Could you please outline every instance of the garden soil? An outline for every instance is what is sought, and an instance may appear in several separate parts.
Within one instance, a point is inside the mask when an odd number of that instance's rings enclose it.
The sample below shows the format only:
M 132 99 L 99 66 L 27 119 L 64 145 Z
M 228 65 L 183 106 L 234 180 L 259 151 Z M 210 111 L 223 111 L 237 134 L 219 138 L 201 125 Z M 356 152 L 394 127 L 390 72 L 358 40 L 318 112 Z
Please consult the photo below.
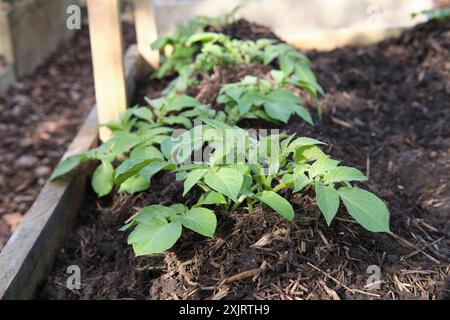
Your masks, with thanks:
M 80 212 L 79 226 L 60 253 L 55 267 L 47 282 L 41 286 L 40 298 L 47 299 L 367 299 L 449 299 L 449 293 L 450 139 L 450 23 L 431 22 L 404 32 L 401 36 L 368 46 L 350 46 L 326 52 L 307 52 L 315 72 L 326 93 L 321 100 L 324 118 L 313 127 L 294 119 L 283 129 L 290 133 L 317 138 L 327 143 L 326 151 L 346 165 L 358 167 L 371 179 L 364 186 L 385 200 L 389 207 L 392 234 L 370 233 L 358 225 L 342 209 L 329 229 L 317 208 L 311 190 L 293 195 L 289 192 L 283 195 L 293 203 L 297 215 L 291 224 L 273 212 L 259 210 L 255 212 L 218 212 L 218 231 L 212 240 L 186 231 L 174 248 L 164 255 L 135 258 L 131 248 L 126 243 L 127 234 L 117 231 L 131 215 L 144 206 L 157 203 L 165 205 L 183 201 L 188 205 L 194 204 L 195 194 L 182 199 L 182 186 L 171 173 L 160 174 L 154 178 L 152 190 L 133 196 L 115 194 L 98 201 L 91 190 Z M 221 83 L 236 81 L 236 70 L 265 75 L 269 70 L 264 66 L 218 67 L 211 77 L 216 81 L 203 81 L 198 88 L 191 88 L 203 101 L 212 105 Z M 67 265 L 80 265 L 82 277 L 81 290 L 70 290 L 65 287 Z M 142 82 L 138 92 L 156 98 L 164 83 L 147 80 Z M 244 122 L 243 127 L 265 127 L 261 122 Z M 228 34 L 242 37 L 239 28 L 228 27 Z

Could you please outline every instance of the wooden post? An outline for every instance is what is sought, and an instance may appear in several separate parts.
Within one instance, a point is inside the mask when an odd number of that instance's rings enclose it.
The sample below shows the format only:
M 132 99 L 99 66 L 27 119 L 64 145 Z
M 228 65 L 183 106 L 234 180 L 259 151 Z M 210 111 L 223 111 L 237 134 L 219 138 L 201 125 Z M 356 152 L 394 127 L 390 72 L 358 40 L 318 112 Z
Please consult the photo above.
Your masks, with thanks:
M 152 50 L 150 46 L 158 37 L 158 34 L 156 20 L 154 12 L 155 12 L 153 2 L 152 0 L 135 0 L 134 3 L 135 20 L 135 24 L 138 48 L 140 54 L 153 68 L 157 68 L 159 63 L 159 52 L 156 50 Z
M 112 120 L 118 120 L 120 112 L 126 110 L 127 104 L 127 99 L 124 70 L 122 34 L 120 16 L 120 0 L 87 0 L 88 9 L 90 36 L 95 86 L 96 100 L 99 122 L 102 124 Z M 111 135 L 109 129 L 102 127 L 100 130 L 100 140 L 107 141 Z

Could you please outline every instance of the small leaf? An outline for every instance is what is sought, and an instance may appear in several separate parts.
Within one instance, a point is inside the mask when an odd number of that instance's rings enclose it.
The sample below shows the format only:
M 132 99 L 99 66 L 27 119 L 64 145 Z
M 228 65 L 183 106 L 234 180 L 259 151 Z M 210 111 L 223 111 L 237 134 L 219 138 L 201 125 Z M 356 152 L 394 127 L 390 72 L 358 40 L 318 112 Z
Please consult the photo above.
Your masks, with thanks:
M 290 203 L 285 199 L 276 193 L 272 191 L 264 191 L 259 195 L 257 197 L 259 200 L 267 205 L 284 217 L 289 220 L 292 221 L 294 217 L 294 211 Z
M 295 113 L 310 125 L 314 125 L 314 123 L 311 115 L 307 109 L 305 107 L 301 106 L 296 106 Z
M 130 159 L 157 159 L 162 161 L 164 160 L 164 156 L 162 154 L 156 147 L 152 146 L 145 145 L 141 145 L 133 149 L 130 154 Z
M 142 169 L 139 174 L 149 180 L 157 173 L 164 169 L 166 169 L 171 170 L 167 167 L 171 166 L 166 162 L 162 162 L 156 161 L 150 163 L 143 168 Z
M 114 179 L 116 184 L 119 185 L 125 181 L 125 180 L 138 173 L 146 166 L 153 161 L 155 160 L 151 159 L 126 159 L 120 166 L 116 168 L 115 176 Z
M 316 201 L 319 208 L 323 214 L 329 227 L 338 210 L 339 206 L 339 195 L 335 189 L 331 186 L 326 186 L 322 183 L 318 182 L 315 187 L 316 197 Z
M 184 189 L 183 196 L 185 196 L 200 179 L 210 170 L 207 169 L 198 169 L 191 171 L 186 177 L 184 183 Z
M 155 253 L 162 253 L 172 247 L 181 236 L 182 229 L 182 225 L 178 222 L 164 223 L 160 221 L 152 220 L 155 222 L 151 224 L 138 224 L 128 238 L 128 244 L 132 244 L 136 256 L 148 255 Z
M 81 155 L 77 155 L 68 157 L 58 164 L 58 165 L 51 176 L 50 179 L 52 181 L 56 179 L 65 175 L 73 170 L 79 165 L 86 160 L 86 156 L 82 154 Z
M 301 168 L 296 167 L 294 170 L 294 188 L 293 192 L 295 193 L 300 191 L 301 190 L 313 181 L 310 179 L 305 175 L 303 170 L 298 170 Z
M 309 146 L 325 144 L 322 142 L 311 138 L 305 137 L 300 137 L 291 142 L 284 152 L 286 154 L 293 152 L 294 152 L 299 148 L 305 146 Z
M 324 182 L 327 184 L 338 182 L 347 181 L 366 181 L 367 177 L 359 170 L 355 168 L 342 166 L 331 170 L 325 174 L 324 178 Z
M 226 168 L 222 168 L 217 171 L 210 171 L 206 174 L 204 178 L 207 185 L 214 190 L 219 192 L 228 197 L 237 203 L 237 197 L 242 186 L 243 182 L 243 175 L 238 171 L 234 169 Z
M 100 197 L 104 196 L 110 193 L 113 187 L 114 183 L 114 169 L 110 161 L 102 161 L 100 165 L 96 169 L 93 175 L 92 182 L 92 186 L 94 190 L 97 194 Z
M 328 171 L 337 167 L 339 163 L 339 161 L 331 159 L 332 158 L 326 157 L 322 157 L 317 160 L 317 161 L 313 163 L 309 171 L 309 176 L 311 179 L 319 175 L 325 174 Z
M 216 205 L 227 204 L 227 202 L 224 196 L 220 193 L 213 191 L 211 191 L 204 194 L 202 194 L 199 200 L 196 205 L 196 206 L 205 205 Z
M 216 229 L 217 223 L 217 219 L 215 213 L 211 210 L 204 208 L 192 208 L 191 210 L 187 211 L 185 215 L 180 216 L 178 221 L 180 221 L 183 226 L 206 237 L 213 237 Z
M 276 102 L 268 101 L 264 103 L 264 109 L 268 116 L 273 119 L 276 120 L 280 121 L 284 123 L 287 123 L 291 115 L 291 111 L 287 108 L 283 106 L 280 102 Z
M 372 232 L 390 232 L 389 225 L 389 213 L 387 208 L 383 201 L 373 194 L 360 188 L 353 187 L 351 188 L 342 188 L 338 190 L 339 195 L 351 216 L 365 228 Z
M 173 100 L 170 101 L 169 105 L 165 110 L 166 112 L 179 111 L 180 111 L 188 107 L 197 107 L 201 105 L 201 102 L 194 98 L 186 95 L 176 96 Z
M 150 122 L 152 121 L 153 116 L 150 110 L 146 107 L 142 107 L 135 109 L 133 112 L 133 114 L 137 117 L 147 121 Z
M 122 183 L 119 188 L 119 193 L 124 192 L 129 193 L 127 194 L 133 195 L 133 194 L 147 190 L 150 186 L 150 180 L 138 174 L 129 178 Z
M 245 93 L 242 97 L 238 102 L 238 105 L 239 113 L 243 115 L 250 111 L 251 107 L 254 106 L 262 105 L 263 104 L 265 100 L 264 96 L 257 92 L 248 92 L 250 93 Z

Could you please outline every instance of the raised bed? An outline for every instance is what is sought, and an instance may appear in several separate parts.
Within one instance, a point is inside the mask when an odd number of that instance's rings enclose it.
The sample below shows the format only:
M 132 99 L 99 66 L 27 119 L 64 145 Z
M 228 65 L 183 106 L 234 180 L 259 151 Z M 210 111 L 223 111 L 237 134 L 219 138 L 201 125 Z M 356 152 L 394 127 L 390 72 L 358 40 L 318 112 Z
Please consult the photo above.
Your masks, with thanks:
M 154 258 L 134 259 L 130 249 L 126 249 L 125 236 L 111 236 L 129 215 L 131 208 L 156 203 L 169 204 L 171 200 L 181 198 L 180 185 L 168 183 L 167 175 L 158 176 L 157 183 L 165 184 L 165 188 L 156 188 L 135 198 L 115 196 L 96 203 L 91 192 L 84 198 L 85 177 L 89 172 L 87 167 L 62 184 L 48 184 L 23 222 L 0 255 L 0 296 L 5 299 L 32 297 L 50 270 L 57 251 L 69 234 L 52 227 L 62 216 L 67 223 L 67 230 L 72 229 L 76 209 L 81 206 L 82 225 L 69 241 L 40 297 L 105 298 L 147 298 L 151 285 L 150 298 L 261 298 L 261 292 L 252 292 L 255 283 L 264 285 L 267 280 L 271 289 L 264 298 L 284 298 L 288 297 L 317 298 L 442 298 L 445 293 L 446 255 L 445 237 L 447 228 L 433 208 L 426 208 L 427 202 L 418 204 L 413 201 L 423 190 L 411 181 L 398 183 L 398 174 L 387 179 L 385 172 L 392 173 L 404 167 L 418 165 L 408 161 L 411 157 L 404 145 L 409 142 L 417 152 L 422 149 L 423 137 L 412 141 L 406 134 L 413 124 L 414 117 L 403 128 L 399 125 L 407 114 L 404 104 L 397 106 L 395 117 L 386 109 L 399 101 L 394 93 L 388 96 L 389 105 L 376 106 L 361 81 L 370 82 L 368 75 L 382 77 L 396 68 L 395 61 L 383 70 L 386 60 L 376 55 L 377 59 L 371 61 L 382 70 L 374 75 L 373 70 L 361 75 L 358 71 L 374 54 L 370 48 L 360 54 L 357 68 L 330 72 L 332 57 L 318 53 L 313 54 L 314 67 L 323 78 L 326 88 L 343 90 L 343 94 L 334 90 L 324 103 L 325 111 L 324 122 L 317 131 L 295 121 L 285 128 L 327 140 L 333 153 L 350 165 L 366 166 L 374 183 L 370 186 L 390 202 L 393 215 L 392 235 L 370 235 L 341 215 L 331 231 L 318 219 L 317 210 L 303 202 L 307 209 L 304 216 L 297 218 L 292 228 L 282 220 L 260 213 L 242 216 L 234 214 L 224 218 L 224 223 L 214 240 L 192 241 L 192 234 L 187 235 L 187 241 L 165 256 L 165 262 Z M 60 297 L 61 288 L 55 287 L 55 282 L 64 284 L 66 263 L 83 263 L 82 275 L 89 285 L 88 292 L 79 294 L 65 289 L 64 295 Z M 366 289 L 366 267 L 373 264 L 382 266 L 386 273 L 382 281 L 389 289 L 379 292 Z M 96 142 L 96 133 L 89 123 L 84 127 L 75 141 L 69 153 L 80 143 L 79 153 Z M 399 57 L 401 49 L 391 49 L 408 42 L 409 34 L 399 44 L 386 42 L 373 49 L 375 53 L 388 47 L 386 58 Z M 127 84 L 135 84 L 132 70 L 139 73 L 139 59 L 135 57 L 134 62 L 127 63 Z M 140 83 L 139 95 L 155 93 L 154 87 L 164 87 L 164 83 L 151 82 L 150 86 Z M 447 108 L 440 114 L 435 108 L 440 99 L 427 114 L 436 121 L 449 117 Z M 288 291 L 270 285 L 271 277 L 281 281 L 293 281 Z M 380 101 L 386 92 L 385 88 L 374 85 L 369 88 Z M 78 261 L 74 252 L 87 250 L 92 260 Z M 336 60 L 343 60 L 353 48 L 335 50 Z M 227 270 L 224 276 L 214 259 L 218 259 Z M 217 285 L 206 286 L 217 277 L 223 277 Z M 254 245 L 265 236 L 266 245 Z M 399 81 L 407 79 L 407 72 L 399 75 Z M 429 184 L 427 188 L 438 191 L 440 187 Z M 415 98 L 421 101 L 426 98 L 420 92 Z M 286 230 L 290 231 L 292 241 L 286 239 Z M 403 59 L 418 58 L 405 53 Z M 48 250 L 49 258 L 42 258 L 44 250 Z M 423 213 L 414 211 L 416 207 L 425 208 Z M 389 165 L 398 155 L 402 160 Z M 393 132 L 386 130 L 393 120 Z M 443 151 L 439 148 L 436 155 L 439 159 Z M 343 146 L 338 145 L 343 138 L 347 139 Z M 267 229 L 261 227 L 261 223 L 272 226 Z M 383 142 L 395 145 L 389 149 Z M 379 139 L 372 143 L 373 135 Z M 343 271 L 335 266 L 345 266 Z M 313 282 L 301 283 L 311 278 Z M 408 107 L 415 101 L 408 100 Z M 448 138 L 446 131 L 441 136 Z M 406 269 L 393 270 L 401 266 Z
M 34 297 L 37 287 L 51 270 L 58 251 L 74 228 L 79 207 L 84 200 L 86 185 L 86 177 L 91 172 L 92 166 L 84 166 L 65 180 L 55 183 L 49 182 L 44 186 L 36 200 L 13 235 L 0 253 L 0 299 L 28 299 Z M 69 147 L 63 158 L 88 150 L 98 144 L 98 123 L 97 114 L 95 106 L 89 114 L 84 124 Z M 126 52 L 124 64 L 126 77 L 127 92 L 131 97 L 135 89 L 135 83 L 143 67 L 143 61 L 139 55 L 136 46 L 131 46 Z

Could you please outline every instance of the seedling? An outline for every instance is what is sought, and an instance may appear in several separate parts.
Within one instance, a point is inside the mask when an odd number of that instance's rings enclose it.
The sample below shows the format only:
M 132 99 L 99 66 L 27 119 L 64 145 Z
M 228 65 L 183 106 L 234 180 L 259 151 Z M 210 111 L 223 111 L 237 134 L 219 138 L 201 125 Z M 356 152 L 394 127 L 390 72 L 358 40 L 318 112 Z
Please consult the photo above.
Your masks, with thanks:
M 203 120 L 207 125 L 200 130 L 195 128 L 179 138 L 172 151 L 172 160 L 179 163 L 177 169 L 179 179 L 184 181 L 184 194 L 188 193 L 196 184 L 204 193 L 197 205 L 205 205 L 205 199 L 217 199 L 220 206 L 225 198 L 228 208 L 236 209 L 246 203 L 248 211 L 256 204 L 264 203 L 289 220 L 294 219 L 294 211 L 290 203 L 277 193 L 291 189 L 295 193 L 310 187 L 315 190 L 316 201 L 329 226 L 338 210 L 341 199 L 349 214 L 366 229 L 373 232 L 389 232 L 389 213 L 383 202 L 372 193 L 351 185 L 351 181 L 364 181 L 368 179 L 357 169 L 339 165 L 339 161 L 331 159 L 318 146 L 324 143 L 311 138 L 280 135 L 272 135 L 258 141 L 253 138 L 244 130 L 237 127 L 232 128 L 215 120 Z M 191 154 L 206 143 L 212 151 L 208 161 L 201 163 L 189 163 Z M 190 140 L 194 131 L 201 133 L 202 138 L 196 136 L 194 141 Z
M 287 123 L 291 116 L 295 114 L 299 116 L 308 123 L 313 125 L 312 117 L 309 112 L 303 105 L 304 101 L 290 91 L 283 89 L 284 77 L 283 72 L 274 70 L 271 73 L 274 83 L 265 80 L 250 76 L 245 77 L 241 82 L 232 84 L 227 84 L 223 86 L 218 97 L 217 102 L 224 105 L 224 110 L 227 117 L 227 123 L 233 125 L 244 119 L 262 119 L 271 122 L 279 122 Z
M 134 227 L 134 229 L 128 238 L 128 244 L 132 245 L 136 256 L 147 255 L 149 254 L 163 252 L 171 248 L 181 236 L 183 226 L 184 227 L 206 237 L 213 237 L 216 229 L 217 221 L 214 211 L 204 208 L 196 207 L 190 209 L 181 204 L 175 204 L 168 207 L 160 205 L 153 205 L 144 208 L 138 212 L 136 216 L 131 222 L 120 229 L 122 232 Z

